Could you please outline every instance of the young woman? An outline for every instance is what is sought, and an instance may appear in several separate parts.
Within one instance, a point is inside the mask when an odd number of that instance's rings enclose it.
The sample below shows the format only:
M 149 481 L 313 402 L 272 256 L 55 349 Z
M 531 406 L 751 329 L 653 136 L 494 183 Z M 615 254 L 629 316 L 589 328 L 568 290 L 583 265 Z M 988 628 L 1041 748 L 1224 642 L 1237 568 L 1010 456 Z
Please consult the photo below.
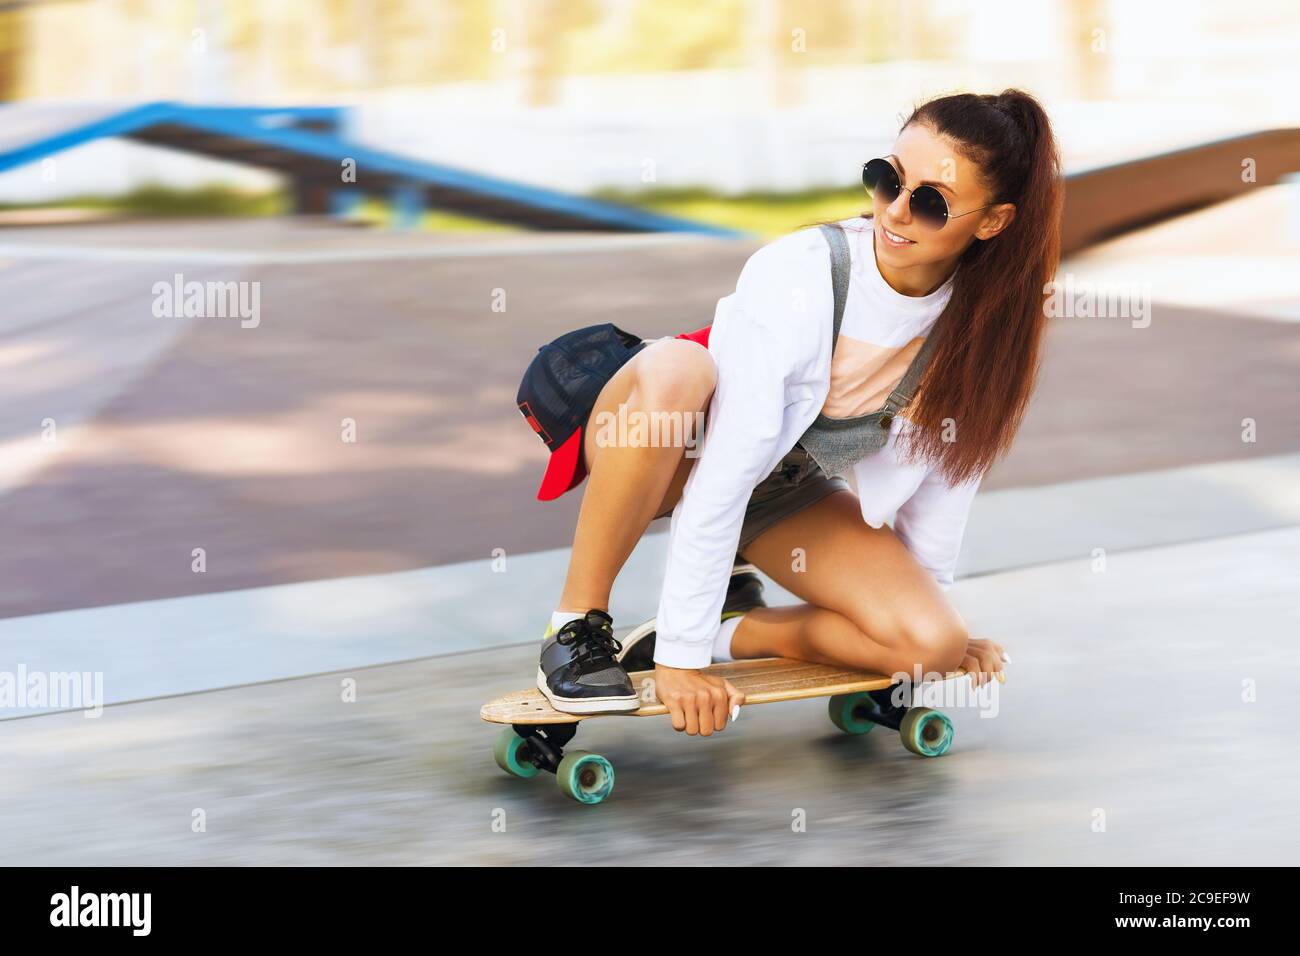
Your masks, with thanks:
M 1043 300 L 1058 263 L 1062 192 L 1058 149 L 1045 112 L 1033 97 L 1013 88 L 998 95 L 960 94 L 933 99 L 911 113 L 888 154 L 863 165 L 872 208 L 849 220 L 802 229 L 763 246 L 746 261 L 734 292 L 720 300 L 710 328 L 647 342 L 608 323 L 571 332 L 540 348 L 521 384 L 518 407 L 553 452 L 538 498 L 556 498 L 588 476 L 564 590 L 543 640 L 537 684 L 558 710 L 581 713 L 637 709 L 637 692 L 626 672 L 654 666 L 657 696 L 669 707 L 675 729 L 706 736 L 723 728 L 745 698 L 729 682 L 701 671 L 713 661 L 779 656 L 908 676 L 965 669 L 977 685 L 1002 674 L 1002 647 L 973 637 L 947 599 L 970 505 L 986 469 L 1009 449 L 1033 390 L 1045 320 Z M 668 556 L 658 614 L 618 643 L 607 605 L 613 580 L 651 520 L 671 513 Z M 621 437 L 614 423 L 672 419 L 705 420 L 704 441 L 651 442 L 635 430 Z M 807 603 L 766 608 L 753 565 Z

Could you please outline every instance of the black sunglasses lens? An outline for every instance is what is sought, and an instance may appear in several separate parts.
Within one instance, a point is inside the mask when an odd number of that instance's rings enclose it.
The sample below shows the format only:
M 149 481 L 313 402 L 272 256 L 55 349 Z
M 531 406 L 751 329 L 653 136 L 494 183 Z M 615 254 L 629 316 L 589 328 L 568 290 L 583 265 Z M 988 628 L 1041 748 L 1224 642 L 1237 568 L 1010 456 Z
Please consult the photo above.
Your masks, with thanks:
M 911 213 L 920 221 L 934 228 L 940 228 L 945 224 L 948 218 L 948 208 L 945 198 L 937 189 L 929 186 L 920 186 L 912 193 L 911 204 Z
M 895 169 L 887 160 L 877 158 L 870 161 L 864 166 L 863 175 L 864 186 L 873 196 L 888 204 L 896 200 L 900 191 L 900 184 Z

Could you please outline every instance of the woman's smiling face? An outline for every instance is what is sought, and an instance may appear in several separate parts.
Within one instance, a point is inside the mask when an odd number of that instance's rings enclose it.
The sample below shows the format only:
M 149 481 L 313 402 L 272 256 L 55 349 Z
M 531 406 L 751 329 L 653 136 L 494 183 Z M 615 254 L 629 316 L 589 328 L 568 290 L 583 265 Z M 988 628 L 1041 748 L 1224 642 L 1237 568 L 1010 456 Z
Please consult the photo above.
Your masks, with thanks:
M 980 179 L 978 167 L 955 149 L 953 142 L 920 123 L 907 126 L 895 140 L 891 154 L 885 157 L 893 166 L 903 187 L 894 202 L 886 204 L 878 194 L 873 196 L 874 225 L 876 253 L 883 263 L 899 268 L 956 259 L 975 238 L 986 239 L 995 235 L 1010 222 L 1015 210 L 1011 204 L 990 205 L 994 200 Z M 945 198 L 950 216 L 941 229 L 916 220 L 910 209 L 911 191 L 924 184 L 932 186 Z

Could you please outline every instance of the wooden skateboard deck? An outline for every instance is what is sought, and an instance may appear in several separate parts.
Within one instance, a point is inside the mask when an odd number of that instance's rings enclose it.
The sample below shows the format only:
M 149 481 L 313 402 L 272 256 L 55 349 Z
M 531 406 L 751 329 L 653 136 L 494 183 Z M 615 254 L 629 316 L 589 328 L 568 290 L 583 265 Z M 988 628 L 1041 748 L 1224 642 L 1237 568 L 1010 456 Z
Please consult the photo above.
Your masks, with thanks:
M 746 705 L 828 696 L 889 688 L 893 683 L 888 677 L 826 665 L 778 658 L 767 658 L 711 665 L 704 672 L 728 680 L 746 696 Z M 571 723 L 594 718 L 660 716 L 668 713 L 667 707 L 656 699 L 636 711 L 580 715 L 556 711 L 538 688 L 530 688 L 502 696 L 483 705 L 479 714 L 483 720 L 496 723 L 537 725 Z M 634 686 L 641 688 L 654 671 L 630 673 Z
M 895 682 L 886 676 L 828 665 L 776 658 L 770 658 L 711 665 L 704 672 L 727 679 L 746 696 L 746 705 L 828 696 L 829 718 L 842 732 L 861 735 L 879 724 L 899 731 L 906 748 L 922 756 L 939 756 L 948 751 L 952 740 L 952 722 L 939 711 L 895 705 L 890 694 Z M 482 706 L 479 714 L 484 721 L 511 725 L 500 732 L 493 753 L 498 766 L 514 777 L 531 777 L 543 770 L 555 773 L 562 792 L 581 803 L 600 803 L 613 788 L 613 766 L 602 756 L 584 751 L 563 751 L 582 721 L 597 718 L 653 717 L 668 714 L 667 708 L 655 698 L 631 713 L 571 714 L 556 711 L 538 688 L 529 688 L 491 700 Z M 654 671 L 632 672 L 632 684 L 641 689 Z M 945 676 L 949 679 L 965 675 L 960 671 Z

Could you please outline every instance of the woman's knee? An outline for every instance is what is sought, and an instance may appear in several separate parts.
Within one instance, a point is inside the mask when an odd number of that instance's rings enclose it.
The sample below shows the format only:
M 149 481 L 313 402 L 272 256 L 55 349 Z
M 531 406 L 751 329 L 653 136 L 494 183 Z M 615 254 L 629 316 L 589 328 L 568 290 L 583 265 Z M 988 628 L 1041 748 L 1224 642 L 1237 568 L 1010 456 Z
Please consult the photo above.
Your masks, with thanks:
M 919 667 L 923 674 L 944 674 L 957 670 L 965 656 L 969 640 L 969 634 L 962 622 L 940 618 L 933 620 L 918 620 L 905 624 L 897 650 L 897 669 L 909 671 Z
M 685 340 L 667 339 L 656 343 L 645 350 L 640 357 L 633 387 L 637 399 L 644 407 L 657 410 L 701 411 L 716 386 L 717 370 L 712 355 L 696 343 Z
M 951 672 L 958 667 L 965 656 L 969 635 L 961 621 L 942 614 L 930 616 L 918 613 L 890 625 L 881 623 L 878 618 L 867 620 L 867 615 L 847 615 L 865 640 L 887 648 L 882 664 L 890 673 L 905 673 L 912 676 L 918 669 L 924 674 Z
M 605 430 L 620 420 L 621 409 L 637 415 L 671 415 L 669 420 L 653 419 L 646 428 L 668 429 L 673 440 L 656 442 L 676 448 L 698 431 L 703 423 L 703 415 L 716 381 L 716 367 L 708 351 L 695 343 L 684 340 L 664 339 L 653 343 L 636 355 L 603 388 L 588 418 L 583 450 L 583 464 L 589 471 L 600 458 L 599 450 L 611 444 Z M 686 437 L 679 440 L 675 438 L 678 427 Z

